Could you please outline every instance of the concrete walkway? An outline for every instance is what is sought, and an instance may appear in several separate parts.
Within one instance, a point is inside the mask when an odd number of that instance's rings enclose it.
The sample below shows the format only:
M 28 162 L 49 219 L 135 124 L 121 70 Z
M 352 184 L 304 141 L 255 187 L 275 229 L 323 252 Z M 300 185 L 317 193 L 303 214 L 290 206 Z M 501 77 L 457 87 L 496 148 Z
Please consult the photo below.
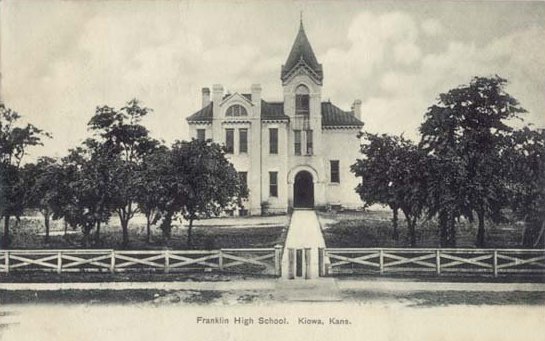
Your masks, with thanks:
M 318 219 L 318 218 L 314 210 L 294 210 L 291 219 L 285 244 L 283 257 L 282 260 L 282 278 L 287 279 L 289 271 L 288 272 L 289 265 L 288 248 L 294 248 L 298 249 L 307 248 L 311 248 L 311 258 L 309 275 L 311 279 L 315 279 L 319 278 L 318 266 L 318 247 L 325 247 L 325 243 Z

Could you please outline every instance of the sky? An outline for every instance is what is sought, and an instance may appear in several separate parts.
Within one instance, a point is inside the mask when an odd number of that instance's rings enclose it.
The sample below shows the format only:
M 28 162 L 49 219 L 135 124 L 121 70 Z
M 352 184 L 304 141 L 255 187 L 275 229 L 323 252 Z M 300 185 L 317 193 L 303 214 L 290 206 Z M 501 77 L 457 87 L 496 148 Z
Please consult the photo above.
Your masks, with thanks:
M 282 100 L 280 73 L 296 35 L 302 10 L 305 30 L 324 72 L 323 98 L 348 111 L 354 99 L 362 99 L 362 116 L 367 132 L 401 134 L 418 141 L 418 128 L 428 107 L 435 103 L 439 94 L 469 82 L 475 76 L 499 75 L 509 80 L 507 89 L 529 112 L 524 121 L 545 128 L 545 2 L 377 1 L 286 1 L 226 0 L 222 1 L 128 0 L 111 1 L 101 0 L 0 0 L 0 28 L 2 85 L 1 95 L 5 104 L 22 115 L 23 119 L 51 133 L 53 138 L 31 151 L 32 156 L 62 156 L 89 135 L 86 125 L 98 105 L 107 105 L 119 108 L 134 97 L 154 111 L 143 121 L 153 136 L 169 143 L 177 139 L 188 139 L 187 116 L 201 108 L 201 88 L 219 83 L 231 92 L 249 93 L 251 84 L 261 83 L 265 100 Z

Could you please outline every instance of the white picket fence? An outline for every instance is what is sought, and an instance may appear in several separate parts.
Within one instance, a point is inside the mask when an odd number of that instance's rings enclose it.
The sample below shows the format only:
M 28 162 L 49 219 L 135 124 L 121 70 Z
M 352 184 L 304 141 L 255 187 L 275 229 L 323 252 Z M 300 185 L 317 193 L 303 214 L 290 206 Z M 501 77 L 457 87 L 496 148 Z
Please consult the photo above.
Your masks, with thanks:
M 541 249 L 474 249 L 406 248 L 320 248 L 319 253 L 319 271 L 322 276 L 365 273 L 396 273 L 427 272 L 439 275 L 443 273 L 460 273 L 491 274 L 495 277 L 501 274 L 525 274 L 529 275 L 540 274 L 545 275 L 545 250 Z
M 216 271 L 245 273 L 266 274 L 280 276 L 281 268 L 282 245 L 271 248 L 234 249 L 206 250 L 135 250 L 127 251 L 108 249 L 89 250 L 85 249 L 47 250 L 0 250 L 0 272 L 7 273 L 29 271 L 44 271 L 61 273 L 72 272 L 104 272 L 113 273 L 129 271 L 159 271 L 167 273 L 185 271 Z

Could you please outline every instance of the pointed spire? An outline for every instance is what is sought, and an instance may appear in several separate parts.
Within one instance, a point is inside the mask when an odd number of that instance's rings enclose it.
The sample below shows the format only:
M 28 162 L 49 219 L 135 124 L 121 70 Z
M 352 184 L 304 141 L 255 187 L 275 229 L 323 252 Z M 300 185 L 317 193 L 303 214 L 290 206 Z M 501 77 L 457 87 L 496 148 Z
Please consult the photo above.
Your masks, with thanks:
M 300 15 L 300 25 L 298 33 L 286 62 L 282 67 L 281 78 L 284 82 L 291 75 L 294 70 L 302 63 L 306 65 L 314 75 L 319 84 L 323 80 L 322 67 L 316 57 L 304 30 L 303 21 L 303 14 L 301 10 Z

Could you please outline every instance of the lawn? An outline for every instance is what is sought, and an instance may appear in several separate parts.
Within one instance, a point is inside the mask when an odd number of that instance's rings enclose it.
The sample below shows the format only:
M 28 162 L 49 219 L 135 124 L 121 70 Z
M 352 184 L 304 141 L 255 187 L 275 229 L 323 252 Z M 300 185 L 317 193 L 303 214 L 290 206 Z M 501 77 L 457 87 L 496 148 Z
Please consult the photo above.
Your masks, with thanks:
M 253 248 L 272 247 L 277 244 L 283 244 L 290 218 L 286 215 L 258 217 L 230 217 L 203 219 L 195 222 L 193 230 L 193 249 L 244 248 Z M 62 220 L 51 222 L 50 242 L 46 244 L 44 240 L 44 224 L 40 215 L 22 216 L 19 226 L 15 226 L 15 222 L 13 218 L 11 224 L 12 249 L 62 249 L 81 248 L 83 235 L 81 230 L 69 230 L 65 236 L 64 231 L 64 224 Z M 187 235 L 187 221 L 177 222 L 173 227 L 171 239 L 167 243 L 163 239 L 161 231 L 158 227 L 152 225 L 152 243 L 146 243 L 145 217 L 137 216 L 130 221 L 129 230 L 130 249 L 148 250 L 161 249 L 167 246 L 173 249 L 187 249 L 186 239 Z M 122 234 L 118 219 L 113 217 L 109 224 L 101 226 L 100 242 L 92 248 L 121 248 Z
M 400 215 L 399 226 L 400 237 L 397 241 L 392 239 L 392 216 L 391 211 L 381 210 L 367 210 L 365 211 L 319 212 L 318 215 L 327 247 L 409 247 L 407 229 L 402 215 Z M 517 226 L 515 222 L 500 224 L 486 223 L 486 239 L 487 247 L 500 248 L 520 248 L 522 236 L 522 226 Z M 440 247 L 437 224 L 435 220 L 419 221 L 417 228 L 417 247 Z M 457 223 L 457 247 L 466 247 L 471 248 L 475 246 L 477 224 L 463 220 Z

